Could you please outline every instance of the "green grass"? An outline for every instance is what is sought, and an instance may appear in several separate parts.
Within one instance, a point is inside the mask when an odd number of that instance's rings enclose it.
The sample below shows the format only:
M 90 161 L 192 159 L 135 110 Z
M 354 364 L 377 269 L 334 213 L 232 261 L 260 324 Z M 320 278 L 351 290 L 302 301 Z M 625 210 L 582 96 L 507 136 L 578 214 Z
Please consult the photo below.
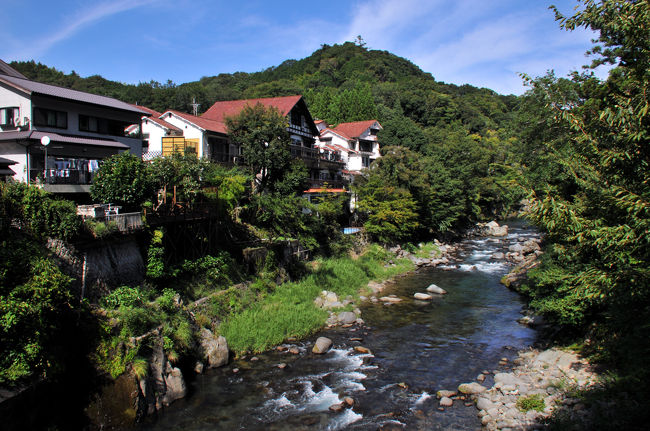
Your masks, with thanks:
M 431 242 L 425 243 L 414 252 L 415 256 L 419 258 L 428 258 L 441 255 L 440 251 L 438 246 Z
M 395 266 L 384 267 L 385 261 L 392 256 L 380 247 L 372 246 L 364 255 L 357 259 L 347 258 L 335 258 L 317 261 L 316 269 L 300 281 L 281 285 L 245 310 L 230 316 L 222 323 L 219 332 L 226 337 L 230 348 L 238 355 L 248 352 L 259 352 L 264 351 L 290 337 L 304 337 L 313 333 L 322 327 L 328 315 L 326 311 L 318 309 L 312 301 L 324 290 L 334 291 L 341 299 L 349 295 L 357 299 L 359 290 L 371 280 L 383 280 L 395 275 L 413 269 L 413 264 L 407 260 L 397 260 Z
M 523 412 L 527 412 L 531 410 L 534 410 L 539 412 L 543 412 L 546 406 L 544 400 L 541 395 L 537 394 L 519 398 L 517 401 L 516 405 L 519 410 Z

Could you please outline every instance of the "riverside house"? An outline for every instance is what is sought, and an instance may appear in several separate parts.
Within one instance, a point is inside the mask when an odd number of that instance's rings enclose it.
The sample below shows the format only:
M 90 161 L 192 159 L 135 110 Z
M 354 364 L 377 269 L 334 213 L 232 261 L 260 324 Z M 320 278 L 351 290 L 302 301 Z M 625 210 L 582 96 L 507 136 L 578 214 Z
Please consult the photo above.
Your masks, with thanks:
M 343 181 L 342 172 L 344 165 L 340 152 L 331 149 L 325 150 L 315 147 L 315 138 L 319 133 L 312 117 L 302 96 L 292 96 L 222 101 L 215 103 L 200 117 L 206 119 L 224 123 L 226 118 L 234 116 L 240 113 L 244 107 L 259 104 L 277 109 L 281 114 L 287 118 L 288 124 L 287 130 L 291 139 L 290 150 L 293 157 L 303 160 L 310 173 L 310 189 L 306 192 L 314 192 L 320 190 L 324 187 L 342 189 L 344 185 Z M 216 154 L 220 154 L 222 159 L 232 159 L 240 157 L 240 148 L 235 144 L 231 143 L 218 148 Z
M 377 139 L 377 132 L 383 128 L 378 121 L 374 120 L 342 123 L 331 129 L 325 122 L 319 122 L 320 135 L 316 145 L 320 148 L 331 148 L 340 150 L 342 155 L 342 159 L 345 163 L 345 167 L 344 174 L 351 177 L 358 174 L 364 168 L 369 167 L 374 160 L 381 157 L 379 143 Z
M 115 99 L 29 80 L 0 60 L 0 156 L 13 162 L 10 168 L 14 172 L 13 179 L 28 183 L 40 183 L 48 191 L 56 193 L 88 193 L 94 173 L 103 159 L 123 151 L 129 151 L 139 157 L 142 153 L 142 139 L 138 136 L 129 136 L 126 130 L 128 126 L 141 120 L 142 115 L 150 115 L 140 108 Z

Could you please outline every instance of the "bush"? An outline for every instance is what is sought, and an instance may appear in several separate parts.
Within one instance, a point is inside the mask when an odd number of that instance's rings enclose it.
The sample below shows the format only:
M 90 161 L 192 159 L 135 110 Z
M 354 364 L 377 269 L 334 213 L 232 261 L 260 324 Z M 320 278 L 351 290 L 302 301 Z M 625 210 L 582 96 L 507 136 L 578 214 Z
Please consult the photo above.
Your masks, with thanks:
M 115 309 L 122 307 L 134 307 L 143 305 L 144 299 L 142 294 L 139 289 L 134 287 L 123 286 L 116 289 L 103 299 L 104 306 L 108 308 Z
M 537 394 L 533 394 L 525 397 L 521 397 L 517 400 L 516 405 L 519 410 L 523 412 L 527 412 L 531 410 L 543 412 L 546 406 L 544 400 L 541 395 Z

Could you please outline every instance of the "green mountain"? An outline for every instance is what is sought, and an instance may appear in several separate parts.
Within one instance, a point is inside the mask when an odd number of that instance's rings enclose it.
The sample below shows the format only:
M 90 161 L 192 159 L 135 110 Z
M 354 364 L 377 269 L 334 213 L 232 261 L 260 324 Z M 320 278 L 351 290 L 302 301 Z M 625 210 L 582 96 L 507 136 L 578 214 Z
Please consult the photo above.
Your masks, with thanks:
M 215 101 L 224 100 L 304 94 L 315 117 L 325 119 L 332 123 L 361 120 L 377 117 L 381 122 L 397 115 L 406 117 L 421 128 L 457 124 L 471 133 L 483 133 L 488 129 L 502 128 L 518 98 L 514 96 L 503 96 L 487 89 L 481 89 L 468 85 L 458 86 L 439 82 L 411 62 L 386 51 L 372 50 L 350 42 L 339 45 L 324 45 L 308 57 L 300 60 L 287 60 L 278 66 L 254 73 L 239 72 L 202 78 L 198 81 L 178 85 L 171 81 L 161 83 L 154 81 L 132 85 L 107 80 L 98 75 L 83 78 L 73 71 L 69 75 L 36 62 L 12 62 L 11 66 L 33 80 L 117 98 L 132 103 L 137 103 L 157 110 L 172 109 L 189 112 L 194 97 L 204 111 Z

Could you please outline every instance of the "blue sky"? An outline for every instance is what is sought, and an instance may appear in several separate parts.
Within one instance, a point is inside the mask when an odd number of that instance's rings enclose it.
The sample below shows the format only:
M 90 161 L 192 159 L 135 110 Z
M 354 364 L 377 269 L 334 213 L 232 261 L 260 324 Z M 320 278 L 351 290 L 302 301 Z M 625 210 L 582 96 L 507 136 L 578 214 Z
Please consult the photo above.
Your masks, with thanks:
M 490 88 L 502 94 L 520 94 L 525 91 L 519 73 L 538 76 L 553 68 L 561 76 L 589 62 L 584 55 L 594 34 L 584 30 L 567 32 L 560 29 L 548 7 L 552 2 L 566 14 L 572 14 L 577 0 L 331 0 L 311 5 L 306 1 L 138 0 L 62 0 L 56 1 L 4 0 L 3 12 L 0 16 L 0 58 L 7 62 L 15 60 L 34 60 L 68 73 L 73 70 L 83 76 L 98 74 L 108 79 L 129 83 L 171 80 L 178 84 L 222 73 L 261 71 L 289 59 L 302 59 L 324 44 L 342 43 L 361 35 L 369 48 L 389 51 L 412 61 L 439 81 Z

